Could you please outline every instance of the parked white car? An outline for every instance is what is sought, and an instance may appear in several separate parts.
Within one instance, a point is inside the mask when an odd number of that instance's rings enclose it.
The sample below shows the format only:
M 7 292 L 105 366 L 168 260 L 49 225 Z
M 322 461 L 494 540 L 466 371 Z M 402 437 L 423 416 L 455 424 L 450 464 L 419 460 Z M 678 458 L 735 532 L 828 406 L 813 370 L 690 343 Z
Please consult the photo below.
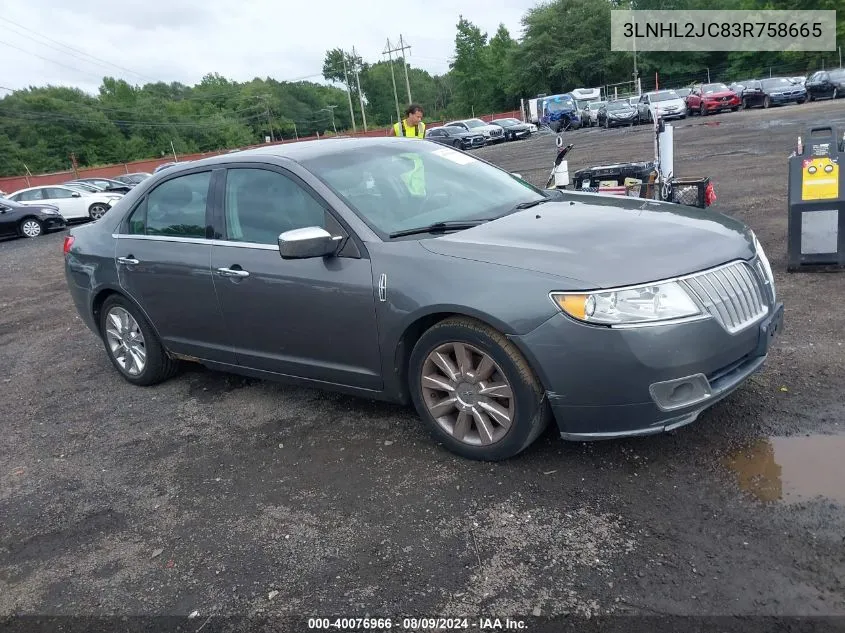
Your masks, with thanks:
M 82 189 L 64 185 L 48 185 L 46 186 L 32 187 L 19 190 L 8 196 L 9 199 L 25 204 L 40 205 L 47 203 L 58 208 L 62 216 L 68 220 L 86 218 L 96 220 L 103 216 L 115 202 L 123 198 L 122 194 L 100 192 L 96 193 Z
M 505 141 L 505 137 L 503 128 L 497 125 L 489 124 L 482 120 L 477 118 L 472 118 L 464 120 L 454 121 L 444 124 L 447 126 L 456 126 L 476 133 L 480 133 L 484 135 L 487 144 Z
M 642 95 L 637 105 L 639 118 L 640 121 L 651 121 L 659 117 L 664 119 L 677 118 L 685 119 L 687 115 L 687 109 L 685 99 L 680 96 L 675 90 L 662 90 L 649 92 Z

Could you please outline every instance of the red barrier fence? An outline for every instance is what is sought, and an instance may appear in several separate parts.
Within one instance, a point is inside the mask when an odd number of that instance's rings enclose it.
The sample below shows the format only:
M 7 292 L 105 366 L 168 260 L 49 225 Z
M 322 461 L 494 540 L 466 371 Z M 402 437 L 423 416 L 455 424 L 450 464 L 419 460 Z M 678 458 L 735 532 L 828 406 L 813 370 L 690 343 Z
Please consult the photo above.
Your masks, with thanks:
M 151 172 L 159 165 L 173 161 L 173 155 L 163 157 L 97 167 L 78 168 L 76 174 L 71 170 L 28 176 L 0 177 L 0 190 L 10 194 L 18 190 L 29 187 L 59 184 L 76 178 L 93 177 L 111 178 L 125 174 L 139 172 Z M 348 137 L 373 137 L 386 136 L 391 133 L 391 128 L 386 127 L 367 131 L 348 132 L 341 135 Z M 224 154 L 234 150 L 224 149 L 203 153 L 177 155 L 180 162 L 194 160 Z M 476 117 L 488 122 L 495 118 L 522 118 L 521 112 L 515 111 L 486 115 Z M 318 136 L 295 138 L 238 149 L 248 149 L 254 147 L 292 143 L 310 140 L 316 140 Z M 428 129 L 440 126 L 447 121 L 426 122 Z M 332 136 L 323 136 L 319 139 L 332 138 Z

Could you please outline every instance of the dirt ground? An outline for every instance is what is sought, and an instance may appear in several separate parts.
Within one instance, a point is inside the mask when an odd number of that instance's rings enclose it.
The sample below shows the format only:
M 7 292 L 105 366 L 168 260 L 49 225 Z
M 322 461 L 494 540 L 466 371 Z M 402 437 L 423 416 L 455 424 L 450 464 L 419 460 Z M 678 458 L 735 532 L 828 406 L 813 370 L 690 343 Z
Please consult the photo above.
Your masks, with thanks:
M 795 139 L 808 125 L 831 121 L 845 129 L 845 105 L 840 100 L 693 118 L 675 123 L 676 169 L 680 176 L 710 175 L 719 199 L 712 209 L 743 219 L 757 232 L 773 263 L 778 291 L 786 307 L 785 327 L 762 373 L 690 426 L 664 436 L 597 443 L 566 443 L 551 430 L 519 458 L 494 465 L 464 461 L 433 443 L 410 409 L 189 368 L 176 379 L 154 388 L 132 388 L 112 369 L 100 344 L 77 317 L 65 288 L 60 235 L 0 242 L 0 508 L 0 615 L 193 615 L 197 631 L 212 615 L 278 615 L 278 629 L 307 630 L 306 617 L 462 616 L 527 618 L 538 631 L 545 617 L 561 615 L 845 615 L 845 478 L 842 474 L 845 371 L 845 273 L 786 273 L 786 164 Z M 651 158 L 654 152 L 649 128 L 571 131 L 570 168 Z M 554 158 L 554 137 L 543 136 L 477 151 L 481 156 L 542 185 Z

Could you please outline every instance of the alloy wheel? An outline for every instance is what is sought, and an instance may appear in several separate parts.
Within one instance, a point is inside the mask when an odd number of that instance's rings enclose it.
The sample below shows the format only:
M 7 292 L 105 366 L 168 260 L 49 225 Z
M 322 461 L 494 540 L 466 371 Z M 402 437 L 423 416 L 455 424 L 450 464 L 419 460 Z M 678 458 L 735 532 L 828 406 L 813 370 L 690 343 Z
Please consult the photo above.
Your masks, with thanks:
M 107 313 L 105 333 L 110 352 L 121 368 L 131 376 L 138 376 L 143 372 L 146 365 L 146 346 L 143 334 L 138 323 L 130 313 L 122 307 L 116 305 Z
M 27 237 L 32 238 L 37 237 L 41 234 L 42 230 L 41 224 L 38 221 L 31 219 L 24 221 L 21 226 L 21 230 L 23 234 Z
M 424 403 L 432 417 L 443 430 L 460 442 L 474 446 L 487 446 L 499 442 L 510 430 L 515 417 L 515 398 L 512 387 L 499 365 L 486 353 L 467 343 L 449 342 L 439 346 L 430 353 L 423 364 L 420 380 Z
M 108 209 L 105 205 L 99 204 L 95 204 L 89 209 L 89 213 L 92 220 L 97 220 L 104 216 Z

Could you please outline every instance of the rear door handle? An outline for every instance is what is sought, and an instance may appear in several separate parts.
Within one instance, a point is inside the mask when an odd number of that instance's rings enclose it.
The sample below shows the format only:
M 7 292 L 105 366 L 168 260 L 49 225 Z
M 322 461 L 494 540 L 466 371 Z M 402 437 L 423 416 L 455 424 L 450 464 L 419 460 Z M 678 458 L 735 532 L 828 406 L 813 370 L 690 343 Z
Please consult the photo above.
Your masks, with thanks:
M 217 271 L 221 276 L 230 277 L 248 277 L 250 273 L 248 271 L 240 269 L 233 269 L 223 267 L 225 268 L 218 268 Z
M 120 264 L 129 265 L 136 265 L 140 263 L 138 259 L 136 259 L 131 256 L 127 257 L 118 257 L 116 261 Z

